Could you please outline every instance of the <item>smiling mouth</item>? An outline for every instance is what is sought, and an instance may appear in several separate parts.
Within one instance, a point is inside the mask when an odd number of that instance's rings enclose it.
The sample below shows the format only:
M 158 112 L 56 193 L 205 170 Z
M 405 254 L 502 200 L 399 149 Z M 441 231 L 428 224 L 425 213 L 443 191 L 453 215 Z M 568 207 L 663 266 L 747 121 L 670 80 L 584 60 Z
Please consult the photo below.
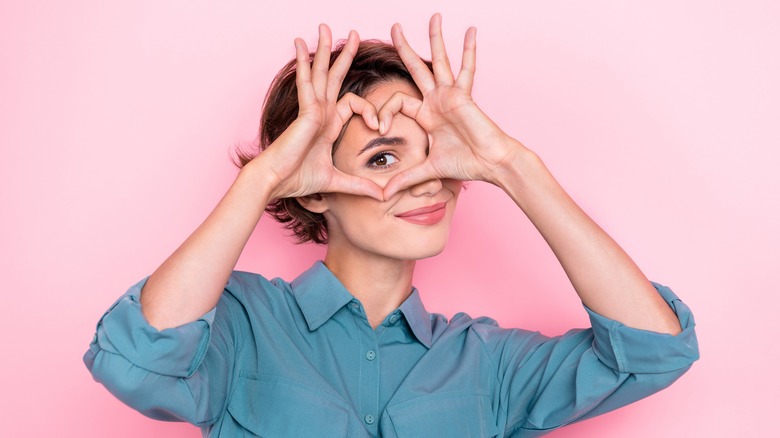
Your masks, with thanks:
M 396 215 L 396 217 L 415 224 L 424 225 L 432 225 L 441 221 L 444 217 L 446 213 L 446 202 L 441 202 L 431 206 L 415 209 Z

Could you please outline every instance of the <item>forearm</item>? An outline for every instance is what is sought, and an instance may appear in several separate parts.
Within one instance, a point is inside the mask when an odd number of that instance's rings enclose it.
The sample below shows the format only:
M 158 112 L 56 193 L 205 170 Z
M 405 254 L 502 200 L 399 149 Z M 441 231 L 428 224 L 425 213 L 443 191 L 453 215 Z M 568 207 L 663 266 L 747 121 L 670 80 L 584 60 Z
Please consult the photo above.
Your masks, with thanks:
M 680 332 L 680 325 L 674 313 L 633 261 L 617 243 L 589 217 L 567 194 L 537 156 L 513 139 L 507 139 L 518 152 L 514 159 L 502 166 L 497 174 L 496 184 L 504 189 L 532 222 L 550 246 L 584 304 L 597 313 L 631 327 L 665 333 L 676 334 Z
M 241 253 L 270 199 L 271 185 L 269 172 L 265 171 L 262 164 L 256 159 L 243 168 L 230 188 L 208 217 L 150 277 L 142 290 L 141 302 L 144 315 L 150 324 L 159 330 L 180 325 L 197 319 L 215 306 Z

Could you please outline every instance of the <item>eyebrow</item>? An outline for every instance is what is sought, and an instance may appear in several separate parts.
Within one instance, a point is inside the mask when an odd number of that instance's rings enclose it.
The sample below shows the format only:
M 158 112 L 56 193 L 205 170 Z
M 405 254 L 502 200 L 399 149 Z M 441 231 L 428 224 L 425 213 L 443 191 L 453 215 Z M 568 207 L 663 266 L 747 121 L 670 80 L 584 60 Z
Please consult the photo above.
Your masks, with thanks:
M 362 154 L 366 151 L 373 148 L 377 147 L 381 145 L 393 145 L 391 146 L 406 145 L 406 140 L 402 137 L 378 137 L 371 140 L 358 152 L 358 156 Z

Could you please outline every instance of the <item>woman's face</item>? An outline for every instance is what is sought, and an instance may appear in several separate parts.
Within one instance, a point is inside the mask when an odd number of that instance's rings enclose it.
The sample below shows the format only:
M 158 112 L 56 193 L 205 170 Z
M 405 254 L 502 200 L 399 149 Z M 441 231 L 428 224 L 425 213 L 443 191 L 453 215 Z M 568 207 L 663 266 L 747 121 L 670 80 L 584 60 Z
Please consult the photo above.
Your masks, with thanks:
M 461 184 L 460 180 L 434 179 L 409 187 L 383 202 L 367 197 L 339 193 L 324 195 L 327 210 L 323 212 L 328 224 L 329 251 L 360 251 L 402 260 L 415 260 L 433 256 L 441 252 L 445 247 Z M 333 157 L 335 167 L 345 173 L 370 179 L 383 188 L 395 174 L 421 163 L 426 159 L 429 143 L 427 134 L 413 119 L 399 113 L 394 117 L 389 131 L 383 136 L 368 127 L 358 115 L 352 118 Z M 379 85 L 365 97 L 378 109 L 397 91 L 420 97 L 419 91 L 407 81 L 397 80 Z

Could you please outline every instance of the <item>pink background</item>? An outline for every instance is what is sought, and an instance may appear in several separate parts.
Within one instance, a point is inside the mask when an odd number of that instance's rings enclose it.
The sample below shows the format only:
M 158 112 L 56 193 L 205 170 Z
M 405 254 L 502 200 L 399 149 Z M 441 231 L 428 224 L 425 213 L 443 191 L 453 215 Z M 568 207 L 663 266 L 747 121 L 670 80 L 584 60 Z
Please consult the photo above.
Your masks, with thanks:
M 778 391 L 775 336 L 768 326 L 778 319 L 779 180 L 780 112 L 780 7 L 771 1 L 539 2 L 454 2 L 435 7 L 419 0 L 386 2 L 344 1 L 291 2 L 87 1 L 54 2 L 3 0 L 0 6 L 0 255 L 3 283 L 2 347 L 0 398 L 4 436 L 200 436 L 192 426 L 151 421 L 121 404 L 91 378 L 81 361 L 101 313 L 130 285 L 154 270 L 207 215 L 236 175 L 227 155 L 236 144 L 254 140 L 262 98 L 275 71 L 293 55 L 292 38 L 302 35 L 313 46 L 318 22 L 328 22 L 338 37 L 355 27 L 364 38 L 389 39 L 390 24 L 401 21 L 412 44 L 427 56 L 427 19 L 435 10 L 444 13 L 445 35 L 455 61 L 467 25 L 478 26 L 479 55 L 475 99 L 503 128 L 540 154 L 575 199 L 628 250 L 649 277 L 671 286 L 695 311 L 703 360 L 670 389 L 617 412 L 555 432 L 554 437 L 766 436 Z M 587 323 L 583 309 L 551 252 L 510 199 L 494 187 L 474 182 L 462 196 L 449 248 L 439 257 L 419 263 L 417 282 L 429 309 L 450 315 L 459 310 L 492 316 L 506 326 L 523 326 L 554 335 Z M 237 268 L 290 279 L 323 254 L 321 247 L 294 245 L 270 219 L 262 219 Z

